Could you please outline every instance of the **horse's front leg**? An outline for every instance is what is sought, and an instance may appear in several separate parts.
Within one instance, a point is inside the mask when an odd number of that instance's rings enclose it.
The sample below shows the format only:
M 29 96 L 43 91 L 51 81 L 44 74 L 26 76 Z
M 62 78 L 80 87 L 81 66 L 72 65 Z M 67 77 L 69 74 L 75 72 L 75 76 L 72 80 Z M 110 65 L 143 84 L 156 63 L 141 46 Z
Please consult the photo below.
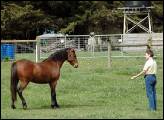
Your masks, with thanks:
M 55 90 L 57 83 L 57 81 L 52 81 L 54 82 L 50 82 L 51 94 L 51 107 L 54 108 L 59 108 L 59 106 L 57 102 L 56 95 L 56 90 Z

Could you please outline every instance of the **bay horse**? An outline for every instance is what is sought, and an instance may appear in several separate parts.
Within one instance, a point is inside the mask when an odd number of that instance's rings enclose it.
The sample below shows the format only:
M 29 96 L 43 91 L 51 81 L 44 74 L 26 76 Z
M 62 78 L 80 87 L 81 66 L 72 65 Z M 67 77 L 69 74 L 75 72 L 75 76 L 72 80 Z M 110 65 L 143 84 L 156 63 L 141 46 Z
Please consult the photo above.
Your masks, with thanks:
M 25 89 L 29 82 L 31 82 L 41 84 L 49 84 L 49 85 L 51 89 L 51 107 L 54 108 L 59 108 L 59 106 L 56 99 L 56 92 L 55 87 L 56 89 L 57 82 L 60 76 L 60 70 L 64 62 L 67 61 L 75 68 L 78 68 L 78 61 L 76 57 L 75 50 L 74 48 L 66 48 L 57 51 L 49 56 L 49 57 L 41 62 L 37 63 L 30 61 L 31 60 L 22 59 L 12 63 L 11 70 L 11 87 L 10 85 L 11 93 L 11 98 L 12 102 L 11 104 L 11 108 L 16 109 L 15 104 L 14 104 L 17 98 L 17 92 L 22 102 L 23 109 L 26 109 L 27 107 L 26 101 L 25 100 L 22 94 L 22 91 Z

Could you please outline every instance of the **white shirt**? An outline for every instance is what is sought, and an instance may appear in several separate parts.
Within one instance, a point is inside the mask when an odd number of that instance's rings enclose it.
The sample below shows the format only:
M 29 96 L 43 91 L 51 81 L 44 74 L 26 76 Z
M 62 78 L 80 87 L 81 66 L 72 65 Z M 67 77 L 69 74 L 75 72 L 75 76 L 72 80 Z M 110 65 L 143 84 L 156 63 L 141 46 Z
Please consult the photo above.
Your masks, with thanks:
M 146 74 L 156 74 L 157 72 L 157 65 L 155 60 L 152 59 L 154 58 L 149 58 L 146 62 L 144 66 L 143 70 L 147 71 Z

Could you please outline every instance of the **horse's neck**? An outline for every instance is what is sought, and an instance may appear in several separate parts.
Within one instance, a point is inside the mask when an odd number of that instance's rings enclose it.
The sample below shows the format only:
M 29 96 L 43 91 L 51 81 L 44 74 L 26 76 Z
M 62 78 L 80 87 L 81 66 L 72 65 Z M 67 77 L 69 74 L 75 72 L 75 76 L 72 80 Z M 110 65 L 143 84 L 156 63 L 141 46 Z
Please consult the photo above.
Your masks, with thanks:
M 57 63 L 59 67 L 60 68 L 61 68 L 63 64 L 66 60 L 61 60 L 63 61 L 57 61 Z
M 46 63 L 47 61 L 47 63 L 50 62 L 57 64 L 57 65 L 59 68 L 60 69 L 61 68 L 63 64 L 66 60 L 62 59 L 64 60 L 55 60 L 49 59 L 48 61 L 48 59 L 44 61 L 41 61 Z

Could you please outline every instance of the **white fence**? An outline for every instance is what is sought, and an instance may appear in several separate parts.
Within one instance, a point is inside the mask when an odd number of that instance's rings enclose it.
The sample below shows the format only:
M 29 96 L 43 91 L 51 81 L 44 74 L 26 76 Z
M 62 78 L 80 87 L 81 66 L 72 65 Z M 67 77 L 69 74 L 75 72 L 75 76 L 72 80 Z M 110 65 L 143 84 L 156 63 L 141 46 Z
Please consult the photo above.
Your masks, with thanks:
M 146 46 L 148 43 L 149 38 L 152 38 L 152 48 L 157 51 L 159 48 L 159 50 L 163 49 L 163 33 L 155 33 L 151 34 L 124 34 L 126 35 L 120 34 L 99 35 L 92 36 L 86 35 L 73 35 L 53 36 L 44 37 L 42 36 L 38 36 L 36 40 L 1 40 L 1 45 L 4 44 L 13 44 L 16 46 L 15 49 L 15 59 L 25 58 L 28 59 L 35 61 L 39 61 L 46 58 L 57 50 L 64 48 L 71 47 L 75 48 L 77 52 L 77 56 L 80 58 L 92 58 L 105 57 L 107 61 L 110 61 L 111 56 L 112 57 L 131 57 L 129 56 L 137 57 L 142 56 L 143 58 L 143 55 L 136 55 L 135 52 L 141 51 L 145 51 L 146 50 Z M 134 54 L 131 54 L 131 52 L 134 52 Z
M 152 42 L 153 45 L 159 44 L 163 44 L 163 33 L 155 33 L 151 34 L 127 34 L 123 35 L 123 44 L 135 44 L 133 45 L 138 44 L 145 44 L 149 42 Z M 124 46 L 123 51 L 142 51 L 146 49 L 146 46 L 142 46 L 140 47 L 127 47 L 125 48 Z M 155 46 L 154 49 L 156 49 L 163 48 L 161 46 Z M 153 41 L 148 41 L 150 39 Z
M 146 50 L 146 44 L 150 43 L 149 42 L 149 39 L 152 39 L 151 44 L 152 42 L 153 48 L 154 49 L 163 49 L 163 33 L 155 33 L 151 34 L 119 34 L 99 35 L 92 36 L 86 35 L 74 35 L 60 36 L 54 37 L 56 36 L 50 37 L 51 36 L 45 37 L 39 37 L 38 36 L 37 41 L 39 41 L 39 45 L 38 54 L 39 58 L 44 58 L 48 57 L 48 55 L 57 50 L 63 48 L 69 47 L 73 47 L 77 49 L 77 51 L 79 51 L 87 53 L 88 54 L 83 54 L 79 57 L 103 57 L 108 56 L 108 42 L 110 41 L 112 45 L 112 50 L 119 50 L 122 56 L 123 56 L 122 52 L 141 51 Z M 122 43 L 125 46 L 121 47 Z M 132 46 L 135 45 L 140 45 L 140 47 L 138 46 Z
M 38 53 L 39 58 L 44 58 L 49 57 L 47 56 L 55 51 L 63 48 L 72 47 L 76 49 L 78 53 L 80 52 L 82 53 L 80 57 L 94 57 L 99 55 L 100 56 L 107 56 L 108 46 L 108 36 L 97 36 L 91 37 L 88 35 L 70 35 L 66 36 L 56 37 L 48 38 L 39 38 L 38 36 L 37 41 L 39 42 Z M 99 52 L 103 52 L 105 54 L 96 54 Z M 85 53 L 87 54 L 82 54 Z

